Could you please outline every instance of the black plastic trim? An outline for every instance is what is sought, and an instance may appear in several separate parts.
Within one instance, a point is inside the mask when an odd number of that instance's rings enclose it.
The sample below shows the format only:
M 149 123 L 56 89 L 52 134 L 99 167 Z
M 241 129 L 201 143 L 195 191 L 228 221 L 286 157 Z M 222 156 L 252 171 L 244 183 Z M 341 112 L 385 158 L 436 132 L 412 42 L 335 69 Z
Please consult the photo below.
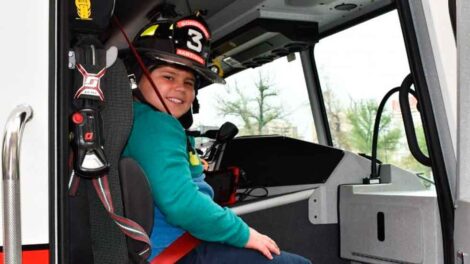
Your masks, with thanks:
M 68 161 L 69 145 L 68 116 L 71 108 L 70 97 L 71 78 L 68 66 L 68 52 L 70 48 L 70 31 L 68 14 L 70 1 L 58 1 L 55 3 L 58 14 L 56 14 L 57 24 L 53 31 L 57 30 L 55 42 L 56 57 L 54 61 L 56 65 L 55 71 L 56 75 L 56 92 L 55 113 L 52 109 L 53 119 L 56 123 L 55 133 L 51 133 L 56 144 L 56 150 L 57 156 L 55 157 L 56 163 L 53 171 L 56 177 L 57 187 L 55 199 L 57 199 L 57 219 L 58 223 L 56 233 L 57 232 L 57 257 L 58 263 L 69 264 L 69 228 L 67 223 L 68 207 L 67 181 L 69 170 L 67 165 Z M 52 228 L 56 228 L 52 221 Z M 52 258 L 50 263 L 54 263 Z
M 320 104 L 320 108 L 323 124 L 325 128 L 324 129 L 325 134 L 327 141 L 328 146 L 333 146 L 333 142 L 331 133 L 331 129 L 329 125 L 327 113 L 324 101 L 323 95 L 319 78 L 318 72 L 314 55 L 314 49 L 315 45 L 309 49 L 309 59 L 311 63 L 313 72 L 314 87 L 314 92 L 316 92 L 318 97 L 318 100 Z
M 377 215 L 377 237 L 379 241 L 383 242 L 385 239 L 385 217 L 383 212 L 378 212 Z
M 345 23 L 328 30 L 319 33 L 319 38 L 321 39 L 329 36 L 349 28 L 366 21 L 368 20 L 379 16 L 395 9 L 396 7 L 395 3 L 393 3 L 366 14 L 356 18 Z
M 39 250 L 43 250 L 47 249 L 52 250 L 50 247 L 51 244 L 36 244 L 32 245 L 22 245 L 22 251 L 28 251 Z M 3 252 L 3 246 L 0 246 L 0 252 L 4 253 Z M 50 255 L 52 252 L 53 251 L 50 251 Z
M 396 0 L 397 8 L 404 36 L 405 44 L 411 71 L 415 83 L 415 87 L 421 106 L 421 115 L 428 149 L 432 165 L 432 170 L 434 177 L 440 215 L 444 260 L 445 264 L 454 264 L 454 211 L 453 202 L 442 152 L 433 110 L 429 92 L 425 77 L 416 34 L 413 23 L 412 16 L 408 0 Z

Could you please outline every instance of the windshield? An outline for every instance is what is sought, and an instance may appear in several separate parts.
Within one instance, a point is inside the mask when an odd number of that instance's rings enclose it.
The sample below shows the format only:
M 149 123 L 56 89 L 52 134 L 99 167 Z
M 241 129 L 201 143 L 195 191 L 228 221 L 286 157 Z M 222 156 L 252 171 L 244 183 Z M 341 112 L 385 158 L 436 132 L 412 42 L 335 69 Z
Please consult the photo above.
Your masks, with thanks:
M 310 104 L 299 54 L 291 54 L 290 61 L 284 57 L 257 68 L 245 70 L 227 78 L 227 85 L 214 84 L 200 90 L 198 97 L 200 105 L 200 113 L 195 115 L 192 129 L 199 130 L 216 129 L 227 121 L 234 123 L 239 129 L 238 136 L 257 135 L 281 135 L 312 142 L 317 141 Z

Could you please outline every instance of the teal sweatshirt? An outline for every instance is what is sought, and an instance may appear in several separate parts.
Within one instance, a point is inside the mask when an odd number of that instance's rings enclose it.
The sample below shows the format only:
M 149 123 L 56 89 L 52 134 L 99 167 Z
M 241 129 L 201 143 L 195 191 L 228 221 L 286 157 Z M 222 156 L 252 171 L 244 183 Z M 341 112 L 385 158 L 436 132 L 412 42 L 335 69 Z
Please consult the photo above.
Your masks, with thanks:
M 200 188 L 203 174 L 203 168 L 197 156 L 190 157 L 187 148 L 187 141 L 185 132 L 178 120 L 167 114 L 156 111 L 148 105 L 138 102 L 134 102 L 134 124 L 123 155 L 132 158 L 137 161 L 144 171 L 149 181 L 156 209 L 156 218 L 163 217 L 163 219 L 156 219 L 156 224 L 160 223 L 160 227 L 155 225 L 153 231 L 160 230 L 159 232 L 166 233 L 161 236 L 157 233 L 152 232 L 151 237 L 153 248 L 152 256 L 173 241 L 183 233 L 174 231 L 178 229 L 186 230 L 194 236 L 204 241 L 219 242 L 242 248 L 247 243 L 249 235 L 248 226 L 228 208 L 223 208 L 216 204 L 209 195 L 205 194 Z

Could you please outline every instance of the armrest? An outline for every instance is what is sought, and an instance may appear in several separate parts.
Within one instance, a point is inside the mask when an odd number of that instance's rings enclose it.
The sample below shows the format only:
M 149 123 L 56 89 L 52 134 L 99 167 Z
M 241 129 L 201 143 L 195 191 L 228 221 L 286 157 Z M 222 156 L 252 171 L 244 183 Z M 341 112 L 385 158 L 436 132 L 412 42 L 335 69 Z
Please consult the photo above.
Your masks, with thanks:
M 274 197 L 269 197 L 262 200 L 258 200 L 250 201 L 250 203 L 235 206 L 230 209 L 238 215 L 241 215 L 263 210 L 292 203 L 296 202 L 310 198 L 313 194 L 316 188 L 305 190 L 283 195 L 281 195 Z

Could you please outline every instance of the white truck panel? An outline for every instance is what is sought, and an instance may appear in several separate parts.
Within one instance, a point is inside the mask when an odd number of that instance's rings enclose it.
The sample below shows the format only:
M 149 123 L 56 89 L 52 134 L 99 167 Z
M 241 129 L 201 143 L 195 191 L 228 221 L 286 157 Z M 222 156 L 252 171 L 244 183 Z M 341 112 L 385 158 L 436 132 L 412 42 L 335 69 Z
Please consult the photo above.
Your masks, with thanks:
M 33 110 L 32 120 L 26 124 L 23 136 L 20 155 L 21 209 L 22 225 L 22 245 L 49 243 L 49 161 L 51 156 L 49 151 L 49 135 L 54 132 L 49 130 L 49 102 L 54 99 L 54 95 L 49 93 L 49 53 L 54 51 L 49 51 L 49 35 L 54 33 L 49 31 L 49 12 L 48 2 L 28 0 L 30 1 L 9 1 L 4 5 L 5 9 L 0 19 L 0 35 L 2 39 L 0 43 L 0 79 L 2 83 L 0 99 L 0 121 L 1 131 L 3 131 L 9 114 L 17 105 L 24 104 L 30 105 Z M 0 220 L 0 227 L 3 231 L 3 220 Z M 3 236 L 0 236 L 0 245 L 3 245 Z

